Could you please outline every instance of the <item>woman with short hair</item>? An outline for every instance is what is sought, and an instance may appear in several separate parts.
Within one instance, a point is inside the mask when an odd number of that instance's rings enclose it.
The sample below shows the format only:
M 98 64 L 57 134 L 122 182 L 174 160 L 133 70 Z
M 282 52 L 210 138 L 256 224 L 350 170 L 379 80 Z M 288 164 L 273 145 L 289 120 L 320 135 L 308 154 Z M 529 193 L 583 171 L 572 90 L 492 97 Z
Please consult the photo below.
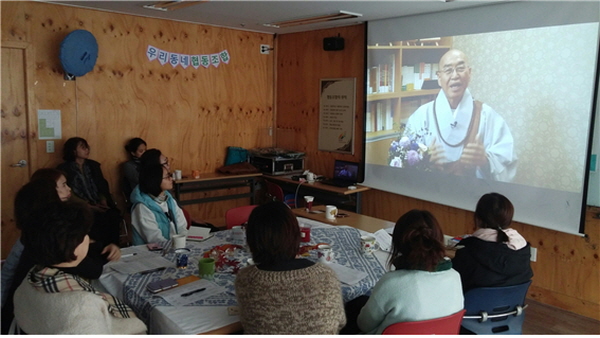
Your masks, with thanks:
M 489 193 L 482 196 L 478 201 L 474 215 L 474 220 L 477 230 L 470 236 L 460 241 L 458 245 L 463 247 L 457 251 L 452 261 L 455 269 L 460 273 L 464 292 L 479 287 L 494 287 L 518 285 L 527 282 L 532 278 L 533 274 L 530 264 L 530 244 L 514 229 L 510 228 L 514 212 L 514 208 L 509 199 L 499 193 Z
M 139 182 L 139 173 L 141 165 L 140 159 L 143 154 L 146 150 L 147 146 L 146 142 L 142 139 L 138 137 L 132 139 L 125 145 L 125 149 L 130 157 L 128 161 L 123 164 L 123 171 L 124 177 L 123 188 L 123 192 L 128 200 L 132 191 Z
M 88 233 L 92 224 L 92 213 L 86 204 L 72 202 L 54 202 L 39 210 L 37 224 L 28 224 L 23 230 L 23 243 L 33 255 L 36 264 L 29 272 L 26 279 L 15 292 L 15 319 L 20 328 L 28 334 L 135 334 L 146 333 L 146 325 L 137 318 L 131 309 L 115 297 L 98 291 L 75 271 L 88 253 L 89 241 Z
M 287 205 L 282 202 L 274 201 L 257 207 L 251 212 L 246 230 L 248 244 L 255 264 L 240 270 L 236 277 L 235 284 L 236 295 L 240 309 L 240 318 L 245 334 L 337 334 L 346 322 L 340 284 L 334 272 L 323 264 L 300 258 L 296 259 L 300 245 L 300 232 L 297 219 Z
M 174 234 L 187 234 L 187 221 L 183 212 L 174 199 L 168 190 L 173 189 L 173 180 L 171 175 L 165 166 L 158 164 L 144 166 L 141 168 L 139 185 L 133 190 L 131 197 L 132 209 L 133 245 L 139 245 L 147 243 L 163 242 L 171 239 Z
M 94 225 L 91 232 L 91 237 L 107 245 L 111 243 L 119 245 L 120 226 L 123 219 L 112 198 L 107 180 L 103 176 L 100 163 L 93 160 L 89 159 L 90 147 L 87 141 L 80 137 L 72 137 L 65 142 L 63 149 L 63 158 L 65 161 L 56 168 L 60 170 L 66 174 L 67 182 L 71 188 L 74 195 L 88 203 L 94 212 Z

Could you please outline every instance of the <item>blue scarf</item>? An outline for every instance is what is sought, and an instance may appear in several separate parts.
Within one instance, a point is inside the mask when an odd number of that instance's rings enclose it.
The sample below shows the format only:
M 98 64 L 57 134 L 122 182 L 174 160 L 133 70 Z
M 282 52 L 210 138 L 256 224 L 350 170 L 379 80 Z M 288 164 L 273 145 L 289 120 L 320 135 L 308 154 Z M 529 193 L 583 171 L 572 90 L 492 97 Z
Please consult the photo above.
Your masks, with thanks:
M 162 234 L 166 239 L 170 239 L 170 221 L 165 213 L 151 195 L 141 192 L 138 184 L 134 189 L 131 195 L 132 209 L 133 210 L 137 204 L 144 204 L 155 216 L 156 222 Z M 165 191 L 169 213 L 175 226 L 176 233 L 178 228 L 177 225 L 176 218 L 178 207 L 169 191 Z M 146 244 L 145 242 L 134 227 L 132 237 L 133 245 L 139 245 Z

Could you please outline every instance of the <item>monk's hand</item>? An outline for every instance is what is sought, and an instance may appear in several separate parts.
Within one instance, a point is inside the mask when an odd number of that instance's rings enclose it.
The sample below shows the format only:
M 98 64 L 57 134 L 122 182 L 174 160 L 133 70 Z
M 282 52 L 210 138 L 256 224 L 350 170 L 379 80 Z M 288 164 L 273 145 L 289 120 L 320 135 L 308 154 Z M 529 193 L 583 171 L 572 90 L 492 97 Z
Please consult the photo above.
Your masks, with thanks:
M 443 163 L 447 162 L 445 155 L 445 152 L 443 146 L 439 145 L 437 142 L 437 138 L 434 137 L 433 141 L 429 148 L 430 160 L 430 162 L 432 165 L 440 167 Z
M 475 142 L 469 143 L 464 147 L 460 160 L 461 165 L 465 168 L 480 167 L 487 165 L 487 158 L 484 147 L 483 142 L 479 134 L 476 138 Z
M 120 259 L 121 257 L 121 252 L 119 247 L 114 244 L 109 244 L 103 249 L 102 254 L 104 254 L 108 253 L 107 258 L 107 260 L 112 261 L 116 261 Z

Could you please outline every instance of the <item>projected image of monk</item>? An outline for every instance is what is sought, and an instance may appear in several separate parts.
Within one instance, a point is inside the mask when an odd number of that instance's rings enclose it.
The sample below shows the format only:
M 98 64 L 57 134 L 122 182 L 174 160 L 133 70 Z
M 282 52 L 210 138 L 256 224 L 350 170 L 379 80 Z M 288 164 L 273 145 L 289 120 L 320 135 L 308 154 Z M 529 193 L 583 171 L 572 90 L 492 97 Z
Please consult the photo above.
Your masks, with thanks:
M 413 151 L 405 154 L 409 164 L 418 160 L 422 161 L 418 167 L 425 168 L 429 171 L 440 171 L 451 174 L 504 181 L 510 181 L 515 177 L 517 157 L 514 150 L 513 137 L 509 127 L 501 116 L 488 105 L 475 99 L 468 88 L 472 73 L 467 56 L 461 50 L 451 49 L 441 57 L 437 71 L 438 83 L 442 89 L 434 100 L 419 107 L 409 118 L 403 130 L 403 135 L 398 142 L 411 142 L 415 144 Z M 395 166 L 394 160 L 389 165 Z

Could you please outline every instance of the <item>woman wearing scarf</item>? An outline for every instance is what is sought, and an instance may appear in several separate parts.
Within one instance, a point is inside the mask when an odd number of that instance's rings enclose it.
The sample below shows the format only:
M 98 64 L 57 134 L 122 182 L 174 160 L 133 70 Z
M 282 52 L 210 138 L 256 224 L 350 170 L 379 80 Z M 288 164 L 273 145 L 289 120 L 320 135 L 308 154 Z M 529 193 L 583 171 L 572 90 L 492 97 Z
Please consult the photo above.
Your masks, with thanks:
M 512 203 L 503 195 L 496 193 L 490 193 L 482 196 L 477 204 L 474 217 L 477 230 L 470 236 L 460 241 L 458 245 L 465 246 L 456 252 L 455 258 L 453 258 L 454 269 L 460 273 L 463 287 L 464 292 L 477 287 L 493 287 L 517 285 L 529 281 L 533 275 L 530 265 L 530 246 L 524 238 L 515 230 L 510 227 L 514 211 Z
M 67 175 L 67 183 L 71 187 L 73 195 L 83 200 L 89 204 L 94 213 L 94 224 L 90 233 L 90 236 L 97 241 L 101 242 L 105 245 L 112 243 L 118 245 L 120 232 L 119 228 L 122 218 L 111 196 L 108 183 L 103 176 L 100 163 L 88 158 L 90 153 L 90 147 L 85 139 L 78 137 L 73 137 L 66 141 L 63 148 L 63 158 L 65 162 L 56 167 Z
M 163 242 L 171 239 L 171 236 L 177 234 L 187 234 L 187 222 L 183 212 L 169 192 L 173 187 L 173 179 L 167 168 L 164 165 L 158 164 L 143 166 L 140 173 L 140 183 L 133 191 L 131 195 L 132 211 L 133 241 L 133 245 L 139 245 L 147 243 Z
M 387 272 L 377 283 L 357 318 L 358 328 L 363 332 L 370 334 L 381 334 L 384 329 L 393 323 L 426 320 L 448 316 L 463 309 L 463 296 L 459 275 L 452 267 L 451 261 L 446 257 L 443 242 L 443 234 L 435 217 L 429 211 L 411 210 L 399 218 L 395 226 L 392 238 L 392 250 L 389 260 L 389 265 L 395 267 L 394 271 Z
M 89 232 L 92 222 L 92 214 L 85 204 L 70 202 L 56 202 L 39 211 L 39 221 L 28 225 L 23 229 L 22 240 L 25 246 L 31 250 L 36 264 L 29 272 L 26 278 L 15 293 L 15 319 L 21 330 L 28 334 L 143 334 L 147 331 L 145 324 L 137 318 L 130 308 L 113 296 L 97 291 L 83 278 L 77 274 L 77 267 L 86 256 L 89 248 Z

